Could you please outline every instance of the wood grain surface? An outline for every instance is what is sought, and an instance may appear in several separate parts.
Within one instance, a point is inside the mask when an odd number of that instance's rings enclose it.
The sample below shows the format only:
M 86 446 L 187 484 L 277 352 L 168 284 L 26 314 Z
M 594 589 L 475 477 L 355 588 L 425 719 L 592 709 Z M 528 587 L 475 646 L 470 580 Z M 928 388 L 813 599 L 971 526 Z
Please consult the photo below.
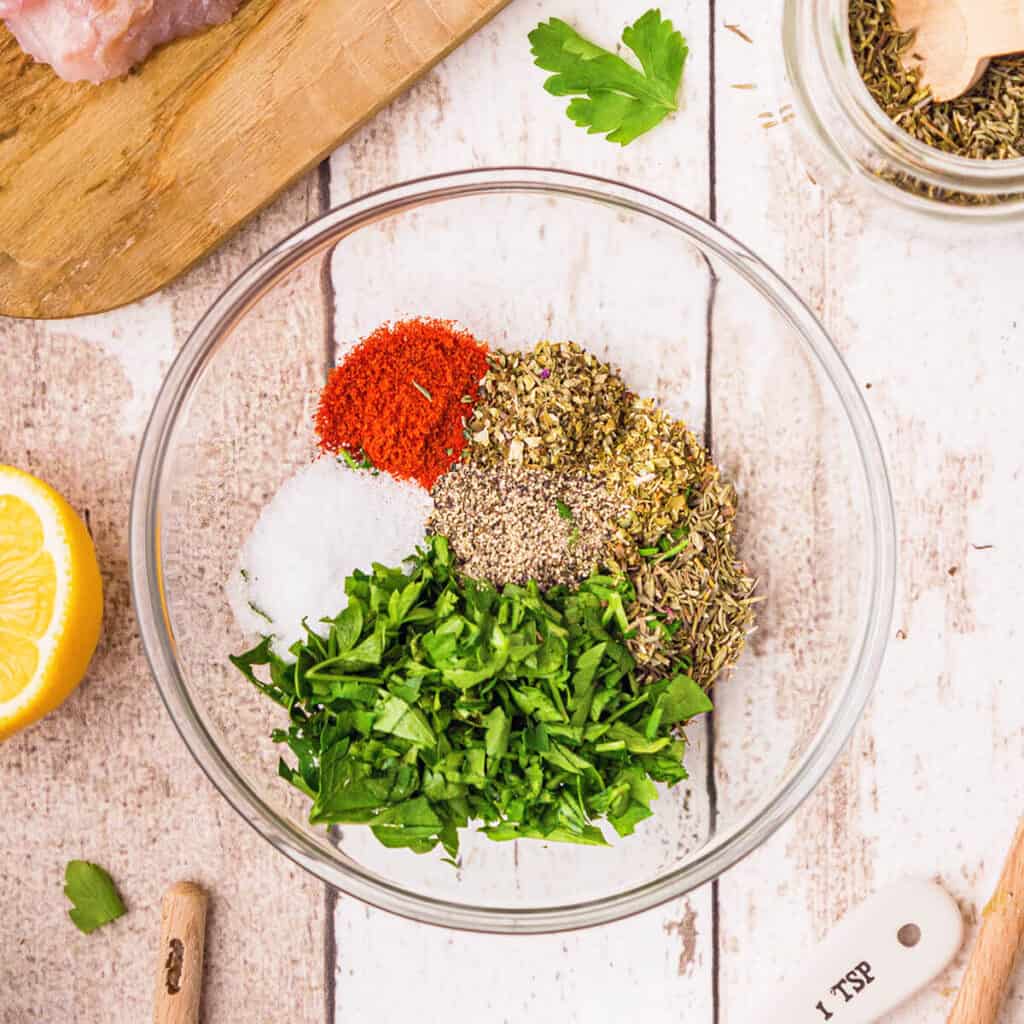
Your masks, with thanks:
M 164 895 L 161 908 L 160 938 L 157 953 L 153 1016 L 154 1024 L 197 1024 L 201 1004 L 206 921 L 208 910 L 208 894 L 193 882 L 175 882 Z
M 267 240 L 288 233 L 317 214 L 322 201 L 315 174 L 291 189 L 246 232 L 222 248 L 203 268 L 160 295 L 119 315 L 54 324 L 0 319 L 0 351 L 4 352 L 3 401 L 0 410 L 0 462 L 18 464 L 52 482 L 85 518 L 96 541 L 106 595 L 104 637 L 84 683 L 56 714 L 0 747 L 0 817 L 4 822 L 0 853 L 0 946 L 0 1020 L 5 1024 L 52 1024 L 57 1021 L 137 1024 L 152 1017 L 153 978 L 162 895 L 176 879 L 192 878 L 211 894 L 202 1018 L 207 1021 L 263 1020 L 324 1021 L 328 999 L 323 980 L 328 937 L 324 888 L 269 847 L 220 797 L 188 754 L 162 706 L 141 648 L 129 594 L 127 520 L 135 452 L 162 374 L 180 343 L 222 286 L 262 252 Z M 70 927 L 61 888 L 64 864 L 74 857 L 99 863 L 113 875 L 129 912 L 113 926 L 86 937 Z M 260 399 L 245 382 L 223 397 L 242 408 Z M 323 338 L 313 330 L 305 337 L 311 357 L 322 362 Z M 281 354 L 302 359 L 301 342 L 281 337 Z
M 1024 709 L 1016 671 L 1024 579 L 1019 503 L 1024 480 L 1018 241 L 937 238 L 831 195 L 808 178 L 799 159 L 779 64 L 780 0 L 681 0 L 664 7 L 691 42 L 683 111 L 647 137 L 623 150 L 574 130 L 528 60 L 526 34 L 542 17 L 561 16 L 609 44 L 632 14 L 617 0 L 517 1 L 357 133 L 324 164 L 172 288 L 115 313 L 57 324 L 1 323 L 0 458 L 42 473 L 89 515 L 107 577 L 107 638 L 86 682 L 65 708 L 0 749 L 0 812 L 6 822 L 0 862 L 0 992 L 3 1024 L 65 1020 L 135 1024 L 149 1013 L 152 931 L 161 892 L 173 878 L 194 875 L 212 892 L 204 1021 L 405 1022 L 528 1021 L 747 1024 L 849 907 L 889 881 L 908 875 L 936 878 L 957 898 L 972 929 L 992 892 L 1024 798 Z M 557 165 L 609 175 L 660 192 L 720 221 L 783 272 L 824 321 L 861 385 L 885 445 L 896 497 L 901 560 L 896 620 L 876 696 L 842 759 L 808 803 L 771 841 L 713 885 L 648 914 L 588 932 L 528 939 L 462 935 L 412 924 L 326 892 L 252 834 L 202 777 L 168 722 L 147 674 L 127 600 L 125 524 L 133 449 L 162 374 L 187 331 L 233 273 L 319 209 L 397 180 L 430 172 L 509 162 Z M 127 917 L 88 938 L 69 929 L 59 891 L 63 864 L 84 855 L 111 869 L 130 907 Z M 716 735 L 714 760 L 721 801 L 757 786 L 773 726 L 751 708 L 756 731 Z M 885 1024 L 935 1024 L 950 1012 L 966 961 L 966 951 L 948 971 Z M 793 671 L 766 679 L 768 709 L 805 698 L 812 681 Z M 731 372 L 712 332 L 709 384 L 720 409 Z M 1017 967 L 1000 1024 L 1024 1024 L 1024 979 Z M 813 549 L 813 571 L 828 574 L 836 556 L 822 533 Z
M 996 889 L 984 909 L 980 930 L 952 1011 L 947 1024 L 991 1024 L 996 1021 L 1001 1011 L 1006 991 L 1019 951 L 1024 943 L 1024 817 L 1018 826 Z
M 0 315 L 56 318 L 97 312 L 127 303 L 162 287 L 206 253 L 509 1 L 497 0 L 248 0 L 229 23 L 161 48 L 132 75 L 97 86 L 64 83 L 46 66 L 33 64 L 4 29 L 0 33 Z

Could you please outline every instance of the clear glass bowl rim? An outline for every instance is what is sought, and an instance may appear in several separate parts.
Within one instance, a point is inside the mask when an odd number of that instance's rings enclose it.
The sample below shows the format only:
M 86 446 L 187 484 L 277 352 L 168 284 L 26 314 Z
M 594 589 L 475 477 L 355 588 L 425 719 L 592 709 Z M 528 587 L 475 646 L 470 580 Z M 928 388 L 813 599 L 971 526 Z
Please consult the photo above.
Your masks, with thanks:
M 845 746 L 873 690 L 884 653 L 892 615 L 895 585 L 896 539 L 891 492 L 881 445 L 861 393 L 821 323 L 787 283 L 744 245 L 701 216 L 651 192 L 608 179 L 565 170 L 525 167 L 497 167 L 443 173 L 393 185 L 347 202 L 306 225 L 268 251 L 229 285 L 199 322 L 171 366 L 158 395 L 140 447 L 133 486 L 130 522 L 130 567 L 132 594 L 144 649 L 163 702 L 190 752 L 222 796 L 276 849 L 331 886 L 372 905 L 420 922 L 479 932 L 526 934 L 567 930 L 607 923 L 658 906 L 714 879 L 766 841 L 808 797 Z M 855 439 L 866 483 L 871 600 L 847 680 L 833 710 L 777 790 L 739 822 L 717 833 L 692 862 L 635 888 L 595 900 L 553 907 L 525 908 L 465 905 L 411 892 L 364 871 L 331 862 L 311 840 L 264 802 L 221 752 L 193 704 L 177 659 L 163 588 L 159 509 L 177 419 L 218 347 L 245 313 L 291 269 L 377 219 L 420 206 L 462 197 L 512 193 L 541 194 L 586 199 L 654 219 L 706 247 L 746 279 L 790 325 L 837 392 Z

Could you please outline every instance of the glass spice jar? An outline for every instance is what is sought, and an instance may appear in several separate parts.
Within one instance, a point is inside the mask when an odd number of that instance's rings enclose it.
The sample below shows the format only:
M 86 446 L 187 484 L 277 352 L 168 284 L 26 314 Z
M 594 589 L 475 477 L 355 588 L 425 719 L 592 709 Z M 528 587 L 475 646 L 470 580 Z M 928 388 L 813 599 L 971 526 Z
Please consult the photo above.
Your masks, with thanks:
M 868 204 L 885 203 L 919 220 L 921 215 L 943 225 L 961 224 L 989 229 L 996 225 L 1016 226 L 1024 221 L 1024 159 L 984 160 L 949 154 L 917 140 L 891 120 L 871 96 L 856 65 L 849 29 L 849 0 L 784 0 L 783 41 L 786 75 L 800 130 L 800 146 L 810 177 L 839 196 Z

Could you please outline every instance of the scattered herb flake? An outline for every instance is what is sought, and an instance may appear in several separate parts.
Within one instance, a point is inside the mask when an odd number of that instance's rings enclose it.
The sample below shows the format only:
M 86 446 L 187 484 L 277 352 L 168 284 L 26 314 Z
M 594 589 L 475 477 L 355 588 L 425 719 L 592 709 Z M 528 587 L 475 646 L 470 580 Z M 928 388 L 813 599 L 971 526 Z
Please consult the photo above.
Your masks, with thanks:
M 268 613 L 267 613 L 251 600 L 250 599 L 247 603 L 251 611 L 269 623 L 273 625 L 273 620 Z
M 430 402 L 434 401 L 429 391 L 421 385 L 413 378 L 410 383 Z
M 573 520 L 573 511 L 565 502 L 560 499 L 556 499 L 556 506 L 559 516 L 566 520 L 571 521 Z

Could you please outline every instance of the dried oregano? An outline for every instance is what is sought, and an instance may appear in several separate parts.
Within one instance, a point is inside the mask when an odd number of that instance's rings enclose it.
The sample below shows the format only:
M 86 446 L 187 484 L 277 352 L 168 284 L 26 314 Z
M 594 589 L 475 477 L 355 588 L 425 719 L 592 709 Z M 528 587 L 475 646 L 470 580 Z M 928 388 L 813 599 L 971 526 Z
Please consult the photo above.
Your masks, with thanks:
M 528 353 L 492 351 L 489 356 L 489 370 L 480 387 L 478 400 L 466 430 L 469 442 L 463 456 L 467 461 L 494 464 L 506 462 L 523 467 L 567 471 L 588 469 L 594 450 L 607 448 L 618 434 L 627 403 L 627 390 L 618 373 L 575 343 L 553 343 L 544 341 Z

